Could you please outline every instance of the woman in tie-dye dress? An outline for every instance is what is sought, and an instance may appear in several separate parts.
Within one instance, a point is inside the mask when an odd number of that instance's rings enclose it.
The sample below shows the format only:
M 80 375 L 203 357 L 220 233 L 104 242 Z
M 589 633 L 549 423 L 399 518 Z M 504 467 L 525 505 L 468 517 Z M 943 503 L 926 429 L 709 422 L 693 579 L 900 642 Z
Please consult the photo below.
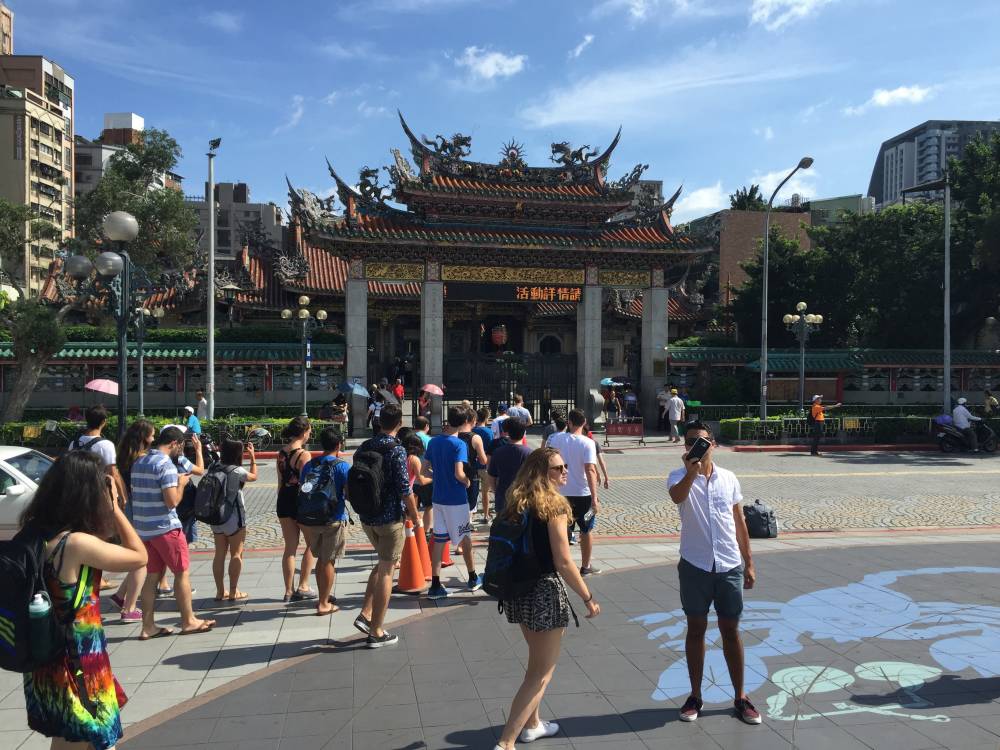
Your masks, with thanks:
M 67 626 L 67 650 L 61 657 L 23 677 L 29 728 L 52 738 L 52 749 L 83 743 L 97 750 L 113 748 L 122 736 L 120 709 L 127 700 L 111 670 L 100 613 L 99 588 L 102 571 L 128 572 L 146 565 L 146 553 L 143 544 L 124 515 L 115 496 L 118 490 L 94 453 L 74 450 L 61 458 L 48 471 L 21 519 L 21 524 L 38 530 L 48 538 L 46 574 L 47 586 L 56 613 Z M 120 545 L 105 540 L 117 535 Z

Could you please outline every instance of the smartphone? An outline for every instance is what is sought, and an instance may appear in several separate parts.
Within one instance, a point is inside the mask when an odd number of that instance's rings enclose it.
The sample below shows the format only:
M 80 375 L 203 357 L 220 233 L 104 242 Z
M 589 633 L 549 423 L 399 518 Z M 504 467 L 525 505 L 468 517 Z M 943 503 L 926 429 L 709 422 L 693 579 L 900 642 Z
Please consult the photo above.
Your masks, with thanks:
M 686 459 L 690 461 L 700 461 L 711 447 L 710 441 L 703 437 L 699 437 L 687 452 Z

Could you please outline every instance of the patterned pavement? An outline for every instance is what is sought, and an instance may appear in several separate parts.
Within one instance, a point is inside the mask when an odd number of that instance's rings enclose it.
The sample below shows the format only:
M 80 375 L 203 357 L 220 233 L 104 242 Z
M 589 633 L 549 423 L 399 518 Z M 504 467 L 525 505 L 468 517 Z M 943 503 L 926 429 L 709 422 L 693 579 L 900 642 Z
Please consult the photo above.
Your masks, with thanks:
M 890 529 L 1000 525 L 1000 457 L 955 456 L 933 453 L 828 453 L 818 458 L 801 453 L 739 453 L 720 448 L 716 462 L 738 473 L 747 502 L 759 498 L 775 507 L 783 531 L 811 531 L 845 529 Z M 621 537 L 677 534 L 680 521 L 665 492 L 665 476 L 680 463 L 680 448 L 662 445 L 645 449 L 616 449 L 605 453 L 611 479 L 610 489 L 603 491 L 598 531 L 605 536 Z M 273 461 L 264 462 L 259 482 L 248 486 L 247 499 L 249 521 L 248 548 L 275 549 L 282 545 L 280 528 L 274 513 L 276 478 Z M 195 549 L 210 549 L 213 540 L 204 526 Z M 366 543 L 359 526 L 351 527 L 350 543 Z

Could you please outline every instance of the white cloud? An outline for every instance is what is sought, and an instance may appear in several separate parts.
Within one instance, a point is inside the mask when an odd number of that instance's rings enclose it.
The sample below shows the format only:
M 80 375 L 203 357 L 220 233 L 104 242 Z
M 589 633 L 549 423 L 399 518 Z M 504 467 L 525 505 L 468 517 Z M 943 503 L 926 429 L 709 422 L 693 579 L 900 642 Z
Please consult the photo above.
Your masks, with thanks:
M 202 22 L 220 31 L 230 34 L 234 34 L 240 31 L 243 27 L 243 15 L 224 11 L 212 11 L 201 15 Z
M 523 70 L 528 57 L 522 54 L 508 55 L 500 52 L 474 46 L 465 47 L 463 54 L 454 60 L 457 66 L 467 68 L 473 77 L 485 81 L 490 81 L 497 78 L 505 78 L 515 75 Z
M 322 101 L 326 104 L 332 106 L 335 102 L 340 96 L 340 93 L 337 91 L 332 91 L 324 97 L 323 97 Z
M 370 104 L 366 101 L 361 101 L 357 107 L 357 111 L 364 117 L 368 118 L 386 115 L 388 111 L 386 107 L 379 105 L 374 105 Z
M 860 115 L 873 107 L 886 107 L 904 104 L 919 104 L 931 97 L 934 92 L 934 87 L 925 87 L 917 85 L 911 86 L 900 86 L 894 89 L 876 89 L 870 99 L 861 105 L 845 107 L 843 111 L 845 115 L 852 116 Z
M 577 45 L 569 52 L 568 57 L 571 59 L 579 58 L 586 48 L 591 45 L 595 38 L 593 34 L 585 34 L 581 42 Z
M 774 132 L 772 127 L 768 125 L 763 128 L 756 128 L 753 130 L 754 134 L 762 138 L 766 141 L 773 140 L 774 136 Z
M 798 170 L 788 183 L 783 187 L 781 192 L 775 199 L 775 205 L 780 205 L 796 193 L 804 197 L 808 196 L 813 197 L 816 193 L 816 187 L 815 182 L 820 174 L 813 168 L 806 170 Z M 747 180 L 747 184 L 756 184 L 760 186 L 760 190 L 765 198 L 769 198 L 772 192 L 791 171 L 793 167 L 788 167 L 761 174 L 757 172 Z
M 680 223 L 709 214 L 729 206 L 729 193 L 723 189 L 721 180 L 712 185 L 694 190 L 689 192 L 683 191 L 675 207 L 672 217 L 672 223 Z
M 336 41 L 332 41 L 320 46 L 320 52 L 336 60 L 348 60 L 363 59 L 368 62 L 384 62 L 392 58 L 381 53 L 369 42 L 358 42 L 346 45 Z
M 294 128 L 300 123 L 305 112 L 305 100 L 303 96 L 295 94 L 292 98 L 291 109 L 285 122 L 275 128 L 272 134 L 276 135 Z
M 600 0 L 592 10 L 592 16 L 601 17 L 625 14 L 634 24 L 653 18 L 714 17 L 733 13 L 736 7 L 734 3 L 721 0 Z
M 750 24 L 760 24 L 770 31 L 775 31 L 790 23 L 803 19 L 819 11 L 822 7 L 836 1 L 834 0 L 753 0 L 750 9 Z
M 721 89 L 740 87 L 745 89 L 755 84 L 803 78 L 830 70 L 832 66 L 813 64 L 788 65 L 780 62 L 785 56 L 794 55 L 794 51 L 784 51 L 774 46 L 753 49 L 711 43 L 699 48 L 689 48 L 668 61 L 641 62 L 632 66 L 602 71 L 579 80 L 564 88 L 553 88 L 541 99 L 522 108 L 519 115 L 530 126 L 539 128 L 565 124 L 594 124 L 615 125 L 621 122 L 661 121 L 672 113 L 693 112 L 699 105 L 695 94 L 706 94 L 711 102 L 718 103 Z M 754 66 L 746 65 L 748 59 L 754 60 Z

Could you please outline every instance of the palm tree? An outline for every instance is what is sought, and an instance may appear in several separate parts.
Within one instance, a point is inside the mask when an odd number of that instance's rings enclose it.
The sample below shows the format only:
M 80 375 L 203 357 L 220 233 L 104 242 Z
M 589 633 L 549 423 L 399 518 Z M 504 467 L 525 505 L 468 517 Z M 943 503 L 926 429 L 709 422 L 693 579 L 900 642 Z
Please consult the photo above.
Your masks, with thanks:
M 730 201 L 731 209 L 749 211 L 760 211 L 765 210 L 766 204 L 760 191 L 759 185 L 753 184 L 748 187 L 744 187 L 740 188 L 734 193 L 730 195 Z

